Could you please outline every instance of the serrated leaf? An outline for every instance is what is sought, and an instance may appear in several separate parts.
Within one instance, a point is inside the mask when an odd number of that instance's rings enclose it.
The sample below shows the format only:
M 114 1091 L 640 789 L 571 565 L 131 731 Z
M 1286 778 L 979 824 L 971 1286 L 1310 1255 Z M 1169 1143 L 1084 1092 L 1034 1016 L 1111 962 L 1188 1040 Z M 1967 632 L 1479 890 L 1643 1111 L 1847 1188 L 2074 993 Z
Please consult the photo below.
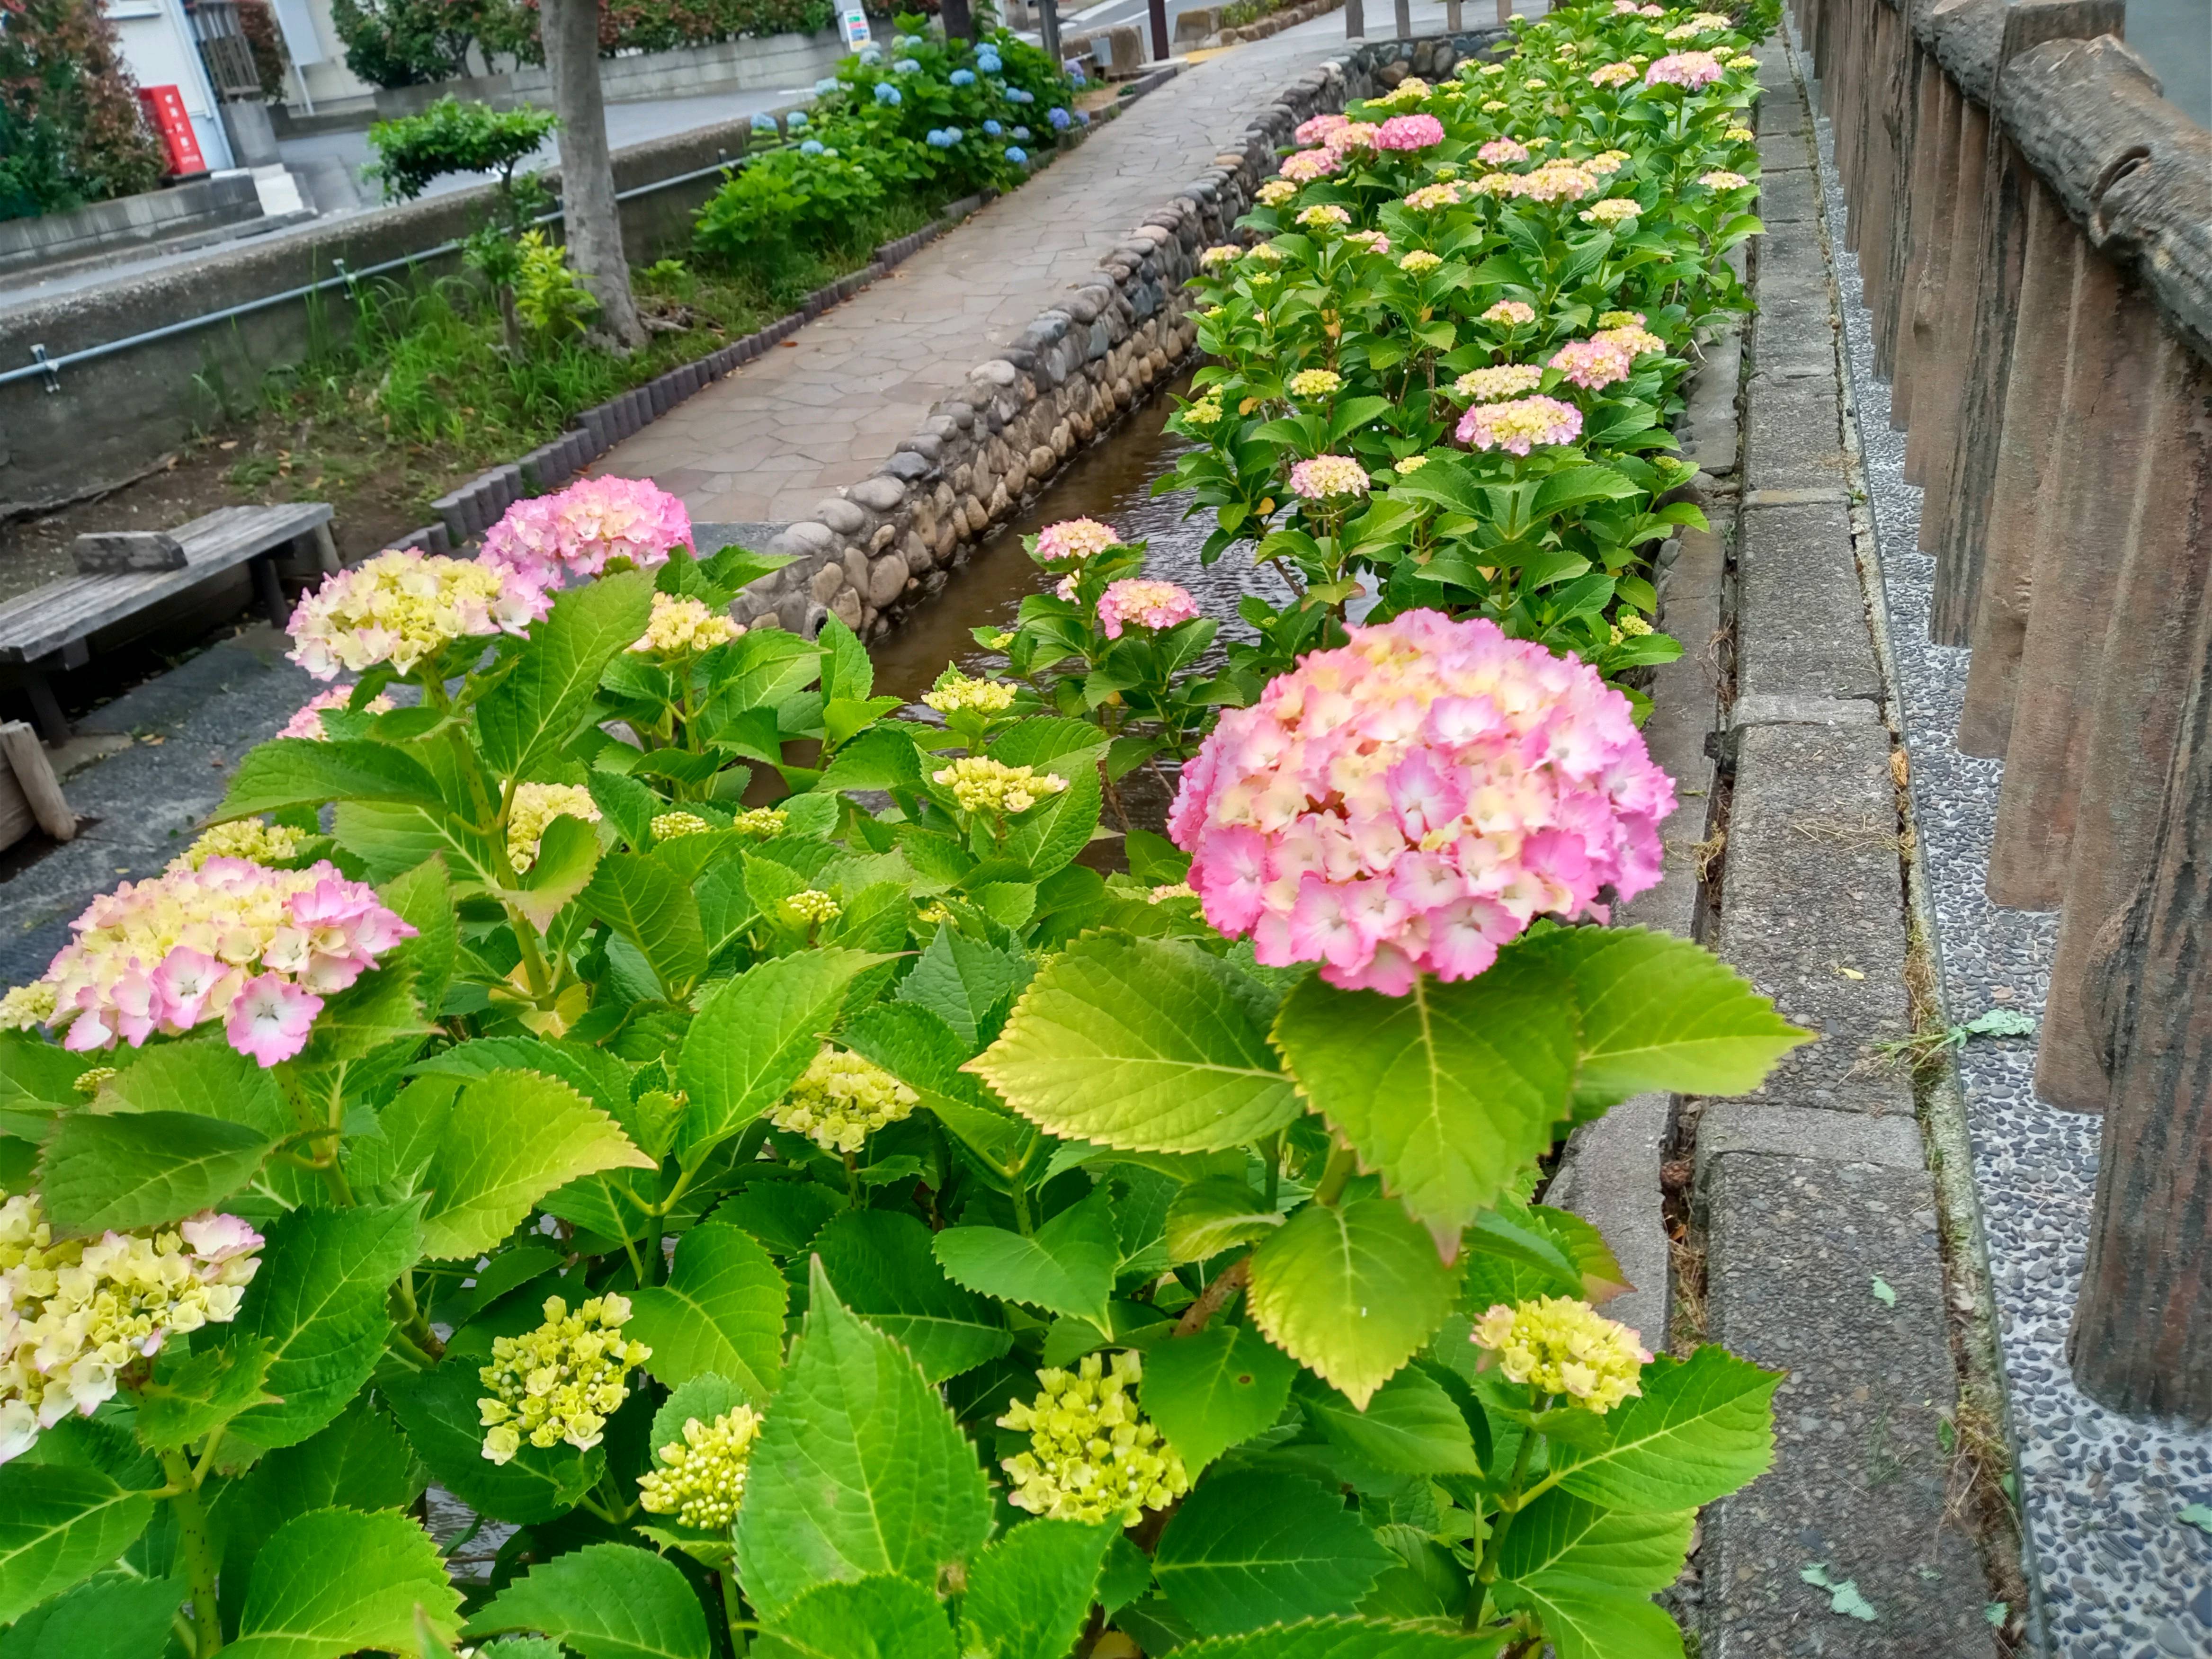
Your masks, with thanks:
M 821 1584 L 796 1600 L 780 1619 L 764 1628 L 753 1654 L 759 1659 L 954 1659 L 956 1649 L 947 1616 L 931 1590 L 904 1578 L 873 1576 L 856 1582 Z
M 997 1228 L 970 1226 L 951 1227 L 935 1235 L 934 1249 L 938 1261 L 955 1282 L 982 1295 L 1024 1303 L 1071 1317 L 1086 1319 L 1105 1332 L 1112 1328 L 1107 1306 L 1121 1259 L 1109 1193 L 1101 1185 L 1083 1200 L 1048 1220 L 1035 1234 L 1026 1236 Z
M 681 1002 L 708 969 L 709 953 L 698 903 L 692 891 L 673 872 L 650 858 L 636 854 L 615 854 L 600 860 L 580 900 L 588 911 L 641 951 L 669 1000 Z
M 1740 1488 L 1765 1472 L 1772 1461 L 1773 1436 L 1771 1398 L 1783 1374 L 1767 1371 L 1713 1345 L 1699 1347 L 1686 1363 L 1663 1356 L 1643 1368 L 1640 1395 L 1605 1415 L 1606 1443 L 1561 1455 L 1570 1459 L 1559 1482 L 1567 1491 L 1605 1507 L 1631 1513 L 1672 1512 L 1700 1505 Z
M 1561 1574 L 1549 1574 L 1532 1581 L 1498 1585 L 1497 1600 L 1501 1609 L 1525 1609 L 1534 1613 L 1559 1659 L 1681 1659 L 1684 1651 L 1680 1630 L 1668 1613 L 1643 1595 L 1625 1593 Z
M 423 1254 L 431 1260 L 471 1259 L 498 1244 L 544 1195 L 579 1176 L 616 1169 L 653 1169 L 653 1162 L 629 1140 L 614 1121 L 567 1084 L 533 1072 L 498 1070 L 469 1080 L 455 1094 L 421 1082 L 403 1091 L 385 1111 L 383 1123 L 401 1170 L 413 1169 L 427 1150 L 416 1188 L 429 1194 L 422 1220 Z
M 1171 1264 L 1203 1261 L 1227 1249 L 1264 1238 L 1282 1225 L 1286 1217 L 1267 1208 L 1242 1177 L 1207 1176 L 1180 1188 L 1170 1206 L 1165 1224 L 1165 1244 Z
M 1556 1488 L 1544 1494 L 1519 1513 L 1499 1552 L 1499 1571 L 1506 1579 L 1524 1580 L 1558 1572 L 1626 1592 L 1649 1594 L 1666 1588 L 1678 1578 L 1691 1544 L 1695 1510 L 1622 1515 Z
M 102 1575 L 35 1607 L 0 1634 L 0 1659 L 165 1659 L 173 1634 L 172 1623 L 188 1592 L 176 1581 L 118 1572 Z
M 1298 1115 L 1300 1103 L 1267 1044 L 1254 1006 L 1255 990 L 1233 968 L 1187 942 L 1091 935 L 1048 962 L 1023 994 L 998 1042 L 967 1068 L 983 1077 L 1017 1110 L 1054 1133 L 1132 1151 L 1206 1152 L 1257 1141 Z
M 569 1512 L 603 1475 L 607 1466 L 604 1446 L 583 1453 L 565 1444 L 545 1450 L 525 1444 L 510 1462 L 497 1465 L 483 1456 L 483 1430 L 477 1402 L 484 1394 L 476 1363 L 465 1358 L 450 1360 L 430 1371 L 394 1376 L 380 1385 L 416 1451 L 441 1484 L 476 1512 L 523 1526 L 551 1521 Z
M 137 1429 L 147 1444 L 158 1449 L 186 1447 L 250 1407 L 275 1401 L 261 1386 L 273 1357 L 263 1340 L 249 1339 L 174 1358 L 165 1353 L 153 1379 L 140 1391 Z
M 218 1118 L 258 1131 L 273 1141 L 295 1128 L 275 1078 L 249 1058 L 219 1041 L 198 1040 L 149 1046 L 104 1085 L 100 1104 L 103 1112 L 120 1108 L 138 1114 L 169 1111 Z
M 280 1526 L 257 1558 L 240 1620 L 239 1639 L 222 1651 L 239 1659 L 335 1659 L 364 1648 L 405 1650 L 416 1641 L 418 1607 L 432 1632 L 448 1640 L 458 1632 L 460 1596 L 451 1586 L 435 1543 L 412 1517 L 390 1510 L 369 1514 L 333 1508 L 310 1511 Z
M 1163 1594 L 1202 1635 L 1226 1635 L 1297 1620 L 1350 1612 L 1395 1558 L 1334 1491 L 1305 1477 L 1266 1471 L 1231 1469 L 1203 1480 L 1187 1496 L 1162 1534 L 1154 1559 L 1154 1575 Z
M 1146 1354 L 1139 1395 L 1144 1411 L 1154 1419 L 1194 1476 L 1228 1449 L 1266 1431 L 1280 1417 L 1297 1372 L 1297 1364 L 1251 1328 L 1216 1323 L 1194 1334 L 1157 1343 Z
M 33 1031 L 0 1030 L 0 1109 L 47 1109 L 58 1104 L 76 1107 L 81 1099 L 75 1088 L 76 1079 L 90 1066 L 93 1056 L 66 1051 Z
M 475 722 L 486 763 L 504 776 L 526 779 L 570 741 L 590 706 L 606 663 L 641 635 L 650 618 L 653 586 L 642 571 L 619 572 L 555 594 L 550 615 L 534 623 L 512 667 L 477 704 Z
M 46 1146 L 38 1178 L 46 1217 L 60 1237 L 82 1237 L 164 1224 L 210 1207 L 251 1181 L 272 1142 L 258 1127 L 188 1111 L 168 1110 L 107 1115 L 80 1110 L 60 1116 Z
M 592 879 L 602 853 L 597 833 L 590 823 L 565 812 L 555 817 L 543 830 L 537 855 L 507 898 L 541 933 L 550 928 L 554 921 Z
M 748 1599 L 773 1619 L 815 1584 L 887 1574 L 933 1586 L 939 1567 L 978 1550 L 992 1528 L 992 1505 L 977 1455 L 934 1389 L 902 1349 L 844 1309 L 818 1263 L 812 1266 L 805 1324 L 752 1458 L 738 1527 L 738 1560 Z
M 542 1631 L 587 1659 L 710 1659 L 713 1650 L 702 1604 L 678 1567 L 653 1553 L 623 1545 L 599 1543 L 585 1547 L 532 1565 L 526 1576 L 507 1586 L 468 1622 L 465 1634 L 480 1637 L 513 1630 Z
M 422 808 L 435 818 L 445 817 L 444 803 L 432 775 L 400 748 L 373 740 L 276 738 L 252 748 L 240 761 L 216 818 L 224 821 L 289 807 L 352 801 L 401 804 Z
M 265 1342 L 271 1356 L 262 1387 L 279 1402 L 254 1407 L 232 1420 L 231 1436 L 268 1449 L 296 1444 L 330 1423 L 362 1388 L 381 1355 L 390 1325 L 385 1298 L 393 1282 L 420 1255 L 416 1204 L 338 1210 L 296 1209 L 270 1226 L 261 1263 L 234 1323 L 224 1328 L 223 1343 Z
M 145 1529 L 154 1513 L 153 1501 L 94 1468 L 18 1461 L 0 1466 L 0 1625 L 9 1622 L 113 1562 Z
M 1301 1389 L 1301 1401 L 1330 1442 L 1369 1465 L 1387 1474 L 1427 1475 L 1448 1474 L 1481 1475 L 1483 1470 L 1467 1419 L 1443 1387 L 1419 1367 L 1407 1367 L 1385 1382 L 1359 1410 L 1339 1391 L 1316 1383 Z
M 1298 1623 L 1252 1634 L 1193 1643 L 1176 1649 L 1178 1659 L 1492 1659 L 1512 1632 L 1479 1638 L 1364 1619 L 1327 1619 Z
M 1030 965 L 985 942 L 971 939 L 949 926 L 942 925 L 896 991 L 896 1001 L 917 1005 L 940 1018 L 966 1045 L 969 1054 L 997 1035 L 993 1018 L 1030 978 Z
M 931 1231 L 921 1220 L 894 1211 L 846 1211 L 831 1218 L 811 1245 L 845 1306 L 906 1348 L 933 1383 L 958 1376 L 1007 1352 L 1012 1341 L 1003 1316 L 994 1304 L 950 1280 L 933 1253 Z
M 1455 1277 L 1438 1259 L 1433 1241 L 1395 1200 L 1370 1200 L 1335 1206 L 1309 1205 L 1254 1249 L 1249 1297 L 1253 1319 L 1271 1340 L 1360 1406 L 1425 1342 L 1450 1307 Z
M 744 1127 L 784 1097 L 816 1056 L 854 975 L 884 958 L 868 953 L 839 949 L 819 949 L 763 962 L 709 994 L 690 1028 L 678 1066 L 678 1085 L 691 1103 L 678 1141 L 682 1147 L 702 1147 Z
M 687 1231 L 677 1244 L 667 1284 L 634 1291 L 628 1334 L 653 1349 L 646 1368 L 664 1384 L 674 1387 L 707 1372 L 723 1376 L 745 1388 L 753 1404 L 764 1407 L 775 1391 L 781 1369 L 787 1286 L 766 1252 L 751 1237 L 735 1226 L 710 1224 Z
M 994 1659 L 1066 1659 L 1083 1628 L 1100 1575 L 1103 1556 L 1116 1528 L 1042 1518 L 1012 1528 L 971 1562 L 961 1609 L 969 1645 Z

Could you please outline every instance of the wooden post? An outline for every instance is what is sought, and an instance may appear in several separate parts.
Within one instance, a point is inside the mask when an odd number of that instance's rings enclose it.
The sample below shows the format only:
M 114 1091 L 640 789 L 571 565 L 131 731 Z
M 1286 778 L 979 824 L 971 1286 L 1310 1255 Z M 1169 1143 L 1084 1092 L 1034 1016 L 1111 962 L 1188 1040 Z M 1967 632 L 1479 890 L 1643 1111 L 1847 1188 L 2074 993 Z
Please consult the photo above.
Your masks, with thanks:
M 1364 0 L 1346 0 L 1344 9 L 1347 40 L 1364 39 Z
M 1413 33 L 1410 0 L 1395 0 L 1395 37 L 1400 40 L 1411 40 Z
M 1056 0 L 1039 0 L 1036 9 L 1042 47 L 1053 64 L 1057 66 L 1062 64 L 1060 26 Z
M 1171 54 L 1171 43 L 1165 0 L 1148 0 L 1152 46 L 1152 61 L 1164 63 Z
M 0 760 L 39 825 L 58 842 L 72 840 L 76 828 L 76 815 L 68 805 L 47 756 L 30 727 L 21 722 L 0 723 Z
M 1463 32 L 1463 0 L 1446 0 L 1446 30 L 1448 33 L 1455 35 Z

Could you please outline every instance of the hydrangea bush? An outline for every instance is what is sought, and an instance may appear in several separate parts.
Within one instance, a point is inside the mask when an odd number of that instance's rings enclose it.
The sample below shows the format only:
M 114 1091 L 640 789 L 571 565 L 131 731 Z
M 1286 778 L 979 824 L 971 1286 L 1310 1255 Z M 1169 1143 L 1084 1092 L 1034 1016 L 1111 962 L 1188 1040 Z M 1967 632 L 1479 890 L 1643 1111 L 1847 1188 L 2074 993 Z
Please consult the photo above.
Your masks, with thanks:
M 1318 554 L 1301 635 L 1200 670 L 1214 626 L 1103 524 L 1055 525 L 1032 550 L 1056 581 L 1002 638 L 1007 678 L 947 672 L 914 712 L 877 693 L 866 650 L 834 619 L 816 640 L 727 623 L 732 598 L 779 561 L 696 547 L 680 505 L 647 485 L 603 481 L 514 510 L 475 562 L 403 555 L 333 578 L 295 623 L 297 659 L 352 675 L 240 763 L 214 825 L 169 874 L 98 901 L 48 975 L 0 1001 L 0 1617 L 9 1644 L 126 1659 L 422 1655 L 1097 1659 L 1175 1651 L 1194 1659 L 1636 1659 L 1683 1651 L 1654 1595 L 1678 1576 L 1699 1509 L 1766 1468 L 1776 1376 L 1710 1346 L 1673 1353 L 1599 1311 L 1623 1275 L 1591 1225 L 1538 1200 L 1542 1160 L 1569 1130 L 1635 1092 L 1740 1093 L 1807 1036 L 1692 943 L 1612 923 L 1612 906 L 1652 882 L 1670 799 L 1601 648 L 1587 659 L 1516 628 L 1484 578 L 1407 587 L 1369 530 L 1408 480 L 1522 458 L 1374 444 L 1397 416 L 1339 406 L 1377 368 L 1365 353 L 1297 365 L 1322 441 L 1250 438 Z M 1547 398 L 1613 421 L 1547 358 L 1592 329 L 1662 328 L 1667 318 L 1558 325 L 1551 276 L 1504 316 Z M 1182 760 L 1166 836 L 1128 829 L 1111 874 L 1092 852 L 1115 777 Z M 1420 92 L 1364 114 L 1409 167 L 1464 138 L 1455 108 Z M 1636 54 L 1657 20 L 1571 12 L 1558 33 Z M 446 1552 L 495 1526 L 489 1576 L 457 1582 Z M 1423 520 L 1431 564 L 1479 533 L 1441 514 Z M 1328 585 L 1366 579 L 1380 603 L 1356 624 Z M 1261 394 L 1224 375 L 1205 389 L 1225 410 Z

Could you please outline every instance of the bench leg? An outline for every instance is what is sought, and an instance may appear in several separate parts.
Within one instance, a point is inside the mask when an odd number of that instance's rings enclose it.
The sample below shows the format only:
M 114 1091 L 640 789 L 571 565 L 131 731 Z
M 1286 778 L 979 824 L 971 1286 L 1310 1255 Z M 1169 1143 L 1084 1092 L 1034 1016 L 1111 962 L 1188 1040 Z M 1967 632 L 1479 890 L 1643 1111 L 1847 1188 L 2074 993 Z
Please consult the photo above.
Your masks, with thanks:
M 317 567 L 325 574 L 336 573 L 343 568 L 330 526 L 326 523 L 317 526 L 313 533 L 317 556 Z
M 275 565 L 274 555 L 264 554 L 249 561 L 258 599 L 266 617 L 272 625 L 281 629 L 288 625 L 290 611 Z
M 48 744 L 58 745 L 68 741 L 72 732 L 46 675 L 40 668 L 26 665 L 21 672 L 22 684 L 32 707 L 34 720 L 43 739 Z

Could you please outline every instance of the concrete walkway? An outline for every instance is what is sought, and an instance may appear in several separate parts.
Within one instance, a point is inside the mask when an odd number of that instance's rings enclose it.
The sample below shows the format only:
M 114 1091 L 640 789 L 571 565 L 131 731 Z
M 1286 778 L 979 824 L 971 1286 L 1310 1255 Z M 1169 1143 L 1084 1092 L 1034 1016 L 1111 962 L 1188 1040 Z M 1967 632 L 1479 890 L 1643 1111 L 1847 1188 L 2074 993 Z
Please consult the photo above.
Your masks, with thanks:
M 918 428 L 933 404 L 965 386 L 968 374 L 1079 281 L 1149 212 L 1169 200 L 1240 136 L 1272 94 L 1311 65 L 1346 52 L 1341 12 L 1203 60 L 1096 131 L 1084 144 L 870 288 L 799 331 L 781 349 L 693 397 L 605 457 L 594 471 L 655 479 L 703 520 L 785 523 L 805 517 L 828 490 L 868 477 Z

